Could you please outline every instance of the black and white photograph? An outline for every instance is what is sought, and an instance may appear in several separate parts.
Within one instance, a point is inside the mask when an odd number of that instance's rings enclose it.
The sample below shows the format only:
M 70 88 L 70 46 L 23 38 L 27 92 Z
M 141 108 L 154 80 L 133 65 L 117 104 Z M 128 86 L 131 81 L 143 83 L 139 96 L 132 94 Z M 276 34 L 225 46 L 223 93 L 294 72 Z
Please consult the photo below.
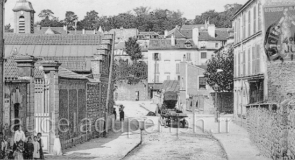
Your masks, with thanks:
M 0 159 L 7 160 L 235 160 L 295 160 L 295 0 L 0 0 Z

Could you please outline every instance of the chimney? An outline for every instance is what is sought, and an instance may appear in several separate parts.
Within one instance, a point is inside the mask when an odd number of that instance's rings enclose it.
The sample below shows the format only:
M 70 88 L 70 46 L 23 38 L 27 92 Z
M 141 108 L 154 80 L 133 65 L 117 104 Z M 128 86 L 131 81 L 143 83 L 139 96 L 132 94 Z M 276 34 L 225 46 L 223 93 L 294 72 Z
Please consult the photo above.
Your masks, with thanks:
M 85 29 L 83 29 L 82 32 L 82 34 L 85 34 Z
M 193 28 L 192 35 L 193 40 L 194 44 L 198 46 L 199 38 L 199 29 L 197 28 Z
M 171 46 L 175 46 L 175 37 L 173 33 L 171 36 Z
M 208 26 L 208 32 L 210 36 L 215 38 L 215 26 L 216 25 L 212 24 Z
M 165 39 L 168 35 L 168 31 L 166 29 L 164 32 L 164 37 Z
M 37 25 L 38 32 L 39 31 L 42 29 L 41 25 Z
M 95 28 L 93 34 L 96 34 L 96 31 Z

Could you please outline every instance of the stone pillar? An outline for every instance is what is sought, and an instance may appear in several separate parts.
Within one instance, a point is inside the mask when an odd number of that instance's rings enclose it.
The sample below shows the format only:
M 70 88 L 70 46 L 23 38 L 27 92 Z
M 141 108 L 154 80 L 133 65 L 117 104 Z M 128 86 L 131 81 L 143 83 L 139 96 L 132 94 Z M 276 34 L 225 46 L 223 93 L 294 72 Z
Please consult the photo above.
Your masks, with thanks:
M 25 79 L 29 81 L 29 83 L 27 87 L 27 94 L 28 92 L 27 99 L 27 107 L 25 113 L 25 117 L 23 117 L 27 119 L 22 119 L 27 123 L 22 123 L 26 125 L 22 128 L 25 129 L 32 135 L 34 134 L 35 125 L 34 118 L 35 109 L 34 100 L 35 90 L 34 75 L 34 71 L 35 67 L 34 66 L 37 60 L 35 57 L 26 55 L 20 55 L 15 57 L 15 62 L 16 60 L 17 66 L 19 71 L 20 79 Z
M 62 153 L 58 130 L 59 116 L 59 95 L 58 76 L 58 68 L 62 64 L 54 61 L 45 61 L 40 64 L 44 67 L 43 68 L 44 72 L 49 81 L 49 110 L 52 123 L 51 130 L 49 138 L 49 144 L 50 142 L 49 148 L 49 152 L 55 155 L 61 155 Z

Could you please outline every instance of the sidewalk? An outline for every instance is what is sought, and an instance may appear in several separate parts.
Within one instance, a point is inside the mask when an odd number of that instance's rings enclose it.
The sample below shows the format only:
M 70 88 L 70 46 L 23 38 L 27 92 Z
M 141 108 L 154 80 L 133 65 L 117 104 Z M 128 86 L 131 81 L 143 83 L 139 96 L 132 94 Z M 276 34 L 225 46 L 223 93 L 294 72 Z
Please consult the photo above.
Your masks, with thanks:
M 220 134 L 218 130 L 218 123 L 215 122 L 215 120 L 214 116 L 210 117 L 208 115 L 202 116 L 204 115 L 196 115 L 196 120 L 200 119 L 204 120 L 204 127 L 205 131 L 211 133 L 219 141 L 226 152 L 229 160 L 271 160 L 261 155 L 260 154 L 259 150 L 250 140 L 247 130 L 231 122 L 229 122 L 228 133 L 226 133 L 226 124 L 225 120 L 228 119 L 232 119 L 228 116 L 221 116 L 220 130 Z M 188 115 L 191 123 L 193 121 L 192 114 Z M 195 123 L 197 124 L 196 125 L 200 127 L 202 126 L 200 121 Z
M 47 156 L 46 159 L 86 159 L 103 160 L 107 159 L 118 160 L 122 159 L 131 151 L 139 145 L 140 145 L 140 136 L 139 131 L 137 131 L 127 134 L 129 132 L 126 132 L 127 125 L 126 120 L 124 126 L 124 130 L 125 131 L 116 133 L 114 132 L 109 132 L 107 138 L 101 138 L 93 139 L 88 142 L 78 145 L 72 148 L 70 148 L 66 150 L 64 155 L 62 156 Z M 135 130 L 133 125 L 130 129 Z M 117 126 L 119 122 L 117 120 L 116 126 Z

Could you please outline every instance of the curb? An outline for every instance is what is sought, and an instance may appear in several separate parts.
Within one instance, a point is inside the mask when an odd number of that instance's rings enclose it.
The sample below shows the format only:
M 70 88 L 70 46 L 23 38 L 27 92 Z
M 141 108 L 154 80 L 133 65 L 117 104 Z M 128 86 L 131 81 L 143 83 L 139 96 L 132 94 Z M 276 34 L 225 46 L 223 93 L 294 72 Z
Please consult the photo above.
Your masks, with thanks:
M 141 141 L 136 145 L 129 151 L 128 152 L 124 157 L 119 160 L 121 160 L 125 159 L 132 151 L 139 147 L 142 143 Z
M 219 139 L 215 136 L 214 135 L 213 133 L 207 130 L 204 130 L 205 133 L 212 137 L 212 139 L 216 140 L 223 151 L 226 159 L 229 160 L 228 155 L 226 151 L 224 146 Z M 197 128 L 201 130 L 202 130 L 202 128 L 196 125 Z

